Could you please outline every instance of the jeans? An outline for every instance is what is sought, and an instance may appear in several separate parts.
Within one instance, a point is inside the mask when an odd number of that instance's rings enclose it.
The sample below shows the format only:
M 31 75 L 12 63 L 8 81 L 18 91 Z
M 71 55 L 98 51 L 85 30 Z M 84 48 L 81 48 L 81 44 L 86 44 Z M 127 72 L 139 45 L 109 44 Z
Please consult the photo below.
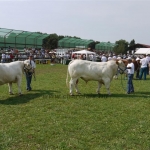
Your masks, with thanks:
M 5 63 L 5 59 L 3 57 L 1 60 L 1 63 Z
M 26 78 L 27 90 L 31 90 L 32 89 L 31 86 L 32 75 L 33 74 L 29 72 L 27 73 L 26 74 Z
M 147 75 L 149 75 L 149 65 L 147 65 Z
M 134 92 L 134 88 L 132 80 L 133 80 L 133 74 L 128 74 L 127 88 L 127 93 L 129 93 Z
M 136 78 L 140 79 L 139 78 L 139 74 L 140 70 L 138 69 L 137 68 L 136 74 Z
M 141 80 L 144 73 L 144 80 L 146 80 L 147 71 L 147 67 L 142 68 L 140 70 L 140 74 L 139 79 Z

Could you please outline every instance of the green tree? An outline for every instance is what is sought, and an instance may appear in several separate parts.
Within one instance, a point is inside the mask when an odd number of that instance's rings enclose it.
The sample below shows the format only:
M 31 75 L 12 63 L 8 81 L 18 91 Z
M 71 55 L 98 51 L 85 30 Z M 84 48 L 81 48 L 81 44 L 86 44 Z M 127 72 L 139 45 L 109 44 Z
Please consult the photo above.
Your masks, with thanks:
M 133 40 L 135 39 L 131 40 L 130 44 L 129 42 L 129 47 L 131 47 L 135 45 L 135 40 Z
M 60 40 L 64 38 L 64 36 L 63 35 L 59 35 L 58 38 Z
M 43 40 L 43 47 L 46 49 L 53 49 L 57 48 L 59 38 L 57 34 L 53 33 L 55 34 L 51 34 Z
M 116 46 L 114 48 L 114 52 L 117 54 L 121 54 L 119 53 L 126 54 L 128 50 L 128 42 L 124 40 L 121 39 L 121 40 L 115 42 Z
M 95 42 L 94 41 L 92 42 L 88 45 L 88 48 L 92 49 L 91 50 L 95 49 Z

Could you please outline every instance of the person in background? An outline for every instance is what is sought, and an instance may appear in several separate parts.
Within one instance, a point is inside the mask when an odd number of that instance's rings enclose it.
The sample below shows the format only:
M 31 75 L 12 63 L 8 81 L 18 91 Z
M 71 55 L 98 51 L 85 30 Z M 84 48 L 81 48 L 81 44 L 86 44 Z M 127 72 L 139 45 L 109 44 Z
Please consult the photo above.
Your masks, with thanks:
M 107 62 L 107 58 L 104 53 L 101 58 L 101 62 Z
M 3 52 L 1 56 L 1 63 L 5 63 L 6 61 L 6 54 Z
M 132 59 L 130 58 L 128 58 L 127 70 L 128 72 L 127 71 L 128 76 L 127 85 L 127 94 L 133 93 L 134 92 L 134 88 L 132 80 L 133 80 L 134 70 L 134 64 L 132 63 Z
M 112 58 L 114 59 L 117 59 L 117 57 L 114 53 Z
M 136 58 L 137 65 L 136 74 L 136 79 L 139 79 L 140 66 L 141 66 L 140 62 L 140 58 Z
M 35 70 L 36 66 L 34 60 L 33 62 L 33 57 L 34 56 L 30 55 L 28 60 L 30 61 L 30 64 L 32 68 L 29 70 L 25 72 L 26 78 L 26 87 L 27 85 L 26 89 L 29 91 L 33 90 L 32 89 L 31 86 L 32 76 L 34 72 L 35 74 Z
M 149 61 L 147 59 L 145 53 L 144 56 L 145 57 L 140 60 L 141 65 L 139 79 L 141 80 L 144 73 L 144 80 L 146 80 L 147 70 L 147 66 L 149 63 Z
M 149 63 L 147 65 L 147 75 L 149 75 L 149 67 L 150 59 L 149 54 L 146 54 L 146 59 L 147 59 Z
M 108 57 L 108 61 L 111 60 L 112 60 L 112 58 L 110 54 Z

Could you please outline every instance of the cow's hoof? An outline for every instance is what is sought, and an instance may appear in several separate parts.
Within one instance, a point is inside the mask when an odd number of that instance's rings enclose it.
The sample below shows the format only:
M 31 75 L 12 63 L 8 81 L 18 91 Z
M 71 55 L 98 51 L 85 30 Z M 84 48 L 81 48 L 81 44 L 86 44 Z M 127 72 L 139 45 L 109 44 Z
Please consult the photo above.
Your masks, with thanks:
M 11 92 L 9 92 L 10 95 L 15 95 Z
M 19 96 L 22 96 L 24 94 L 20 93 L 19 92 Z
M 74 94 L 70 93 L 70 96 L 74 96 Z

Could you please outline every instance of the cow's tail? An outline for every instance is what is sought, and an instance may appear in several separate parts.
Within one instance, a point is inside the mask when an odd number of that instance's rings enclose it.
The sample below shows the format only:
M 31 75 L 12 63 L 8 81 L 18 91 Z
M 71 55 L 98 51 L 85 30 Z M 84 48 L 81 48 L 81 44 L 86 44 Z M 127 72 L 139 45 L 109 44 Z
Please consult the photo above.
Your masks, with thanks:
M 67 87 L 69 87 L 68 82 L 68 76 L 69 72 L 67 68 L 67 72 L 66 83 Z
M 73 61 L 74 60 L 70 61 L 70 63 L 68 65 L 67 71 L 66 84 L 68 88 L 69 86 L 68 82 L 69 83 L 68 81 L 69 71 L 69 66 Z

